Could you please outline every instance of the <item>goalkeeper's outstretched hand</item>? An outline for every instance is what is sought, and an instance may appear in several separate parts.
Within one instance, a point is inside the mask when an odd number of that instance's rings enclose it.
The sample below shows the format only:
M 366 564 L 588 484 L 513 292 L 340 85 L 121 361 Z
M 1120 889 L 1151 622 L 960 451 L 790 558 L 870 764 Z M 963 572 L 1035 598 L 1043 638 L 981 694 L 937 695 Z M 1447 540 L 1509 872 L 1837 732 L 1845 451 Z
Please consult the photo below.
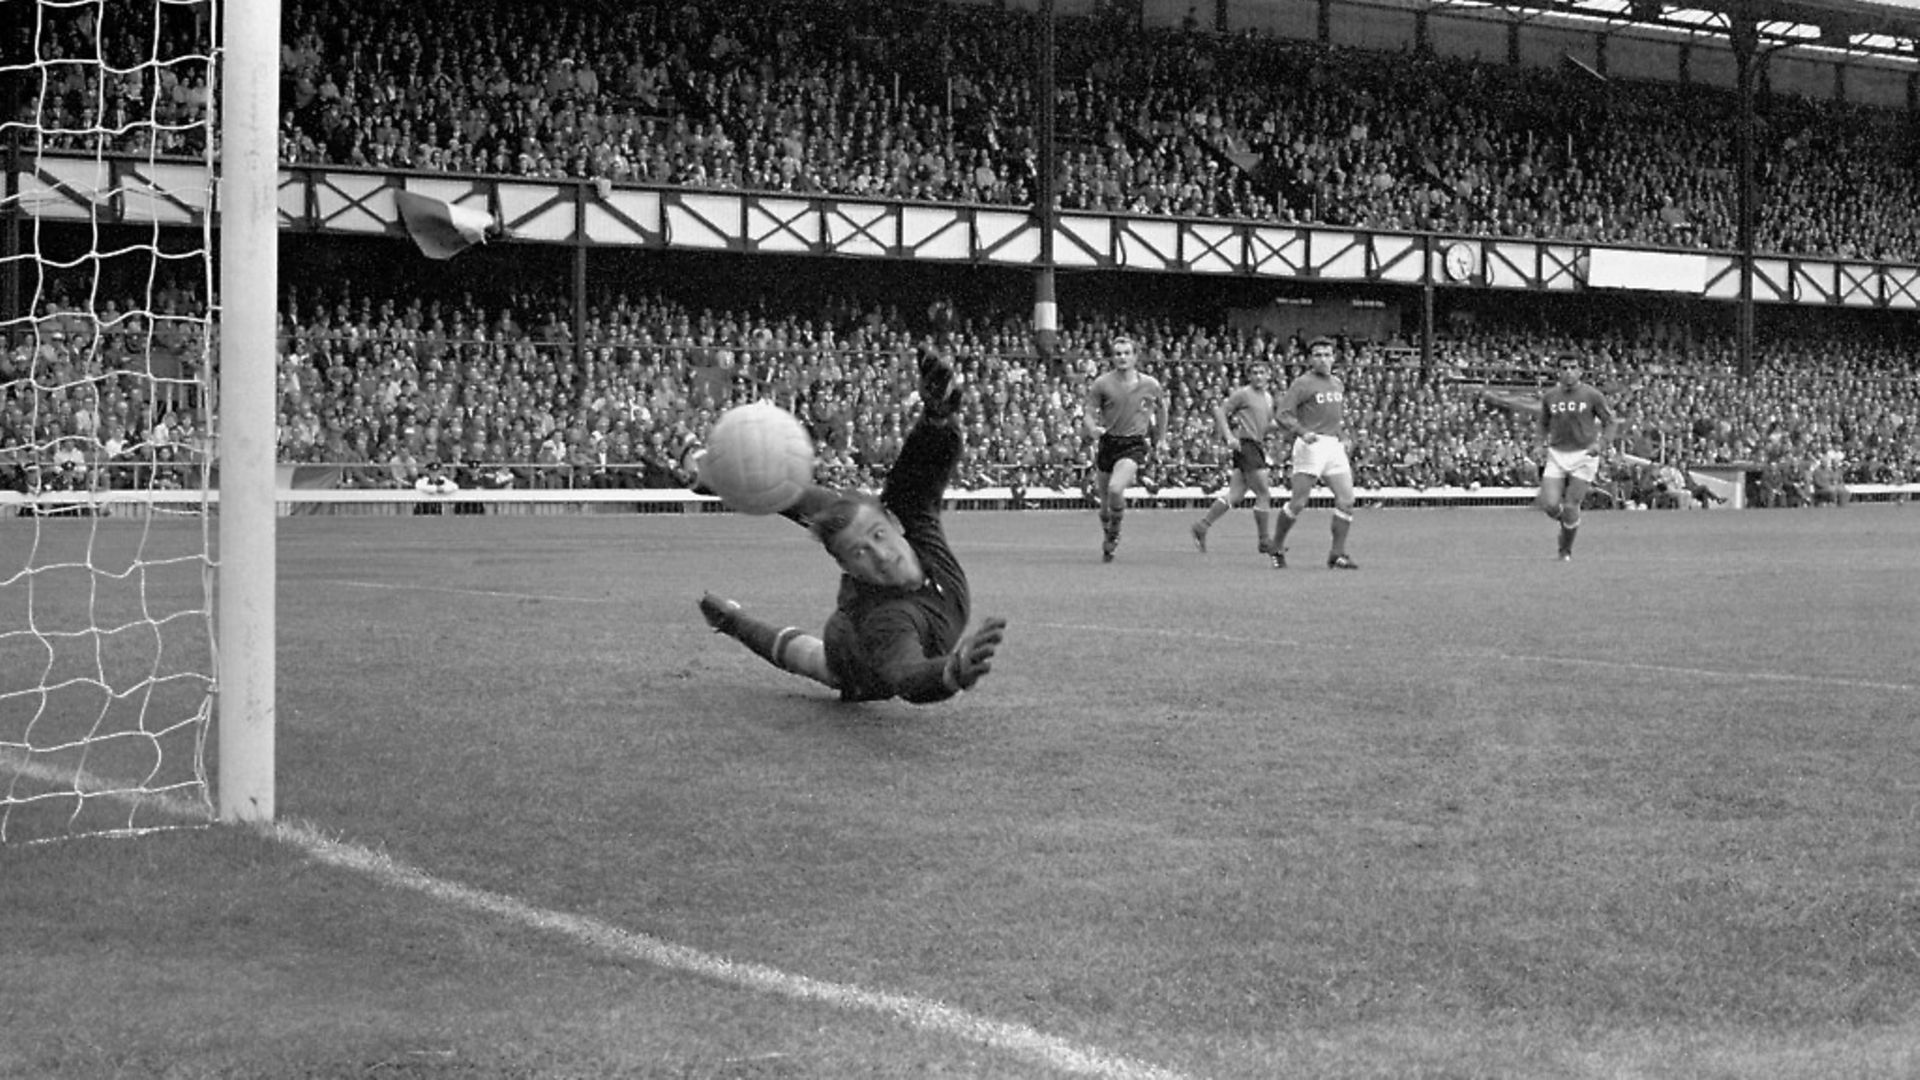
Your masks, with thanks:
M 995 617 L 984 620 L 978 630 L 963 640 L 948 659 L 946 675 L 949 683 L 961 690 L 970 689 L 981 677 L 990 672 L 992 660 L 1003 639 L 1007 622 L 1004 618 Z
M 959 408 L 961 380 L 951 358 L 931 349 L 924 349 L 918 359 L 919 392 L 926 416 L 931 419 L 940 420 L 951 416 Z

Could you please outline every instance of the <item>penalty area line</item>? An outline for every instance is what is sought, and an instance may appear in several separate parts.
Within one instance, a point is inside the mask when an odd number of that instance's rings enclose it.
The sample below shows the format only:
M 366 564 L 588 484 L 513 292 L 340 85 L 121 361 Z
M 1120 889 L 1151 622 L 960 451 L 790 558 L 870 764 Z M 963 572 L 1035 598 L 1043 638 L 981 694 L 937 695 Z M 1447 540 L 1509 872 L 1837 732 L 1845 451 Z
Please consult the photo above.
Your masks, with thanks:
M 301 848 L 318 862 L 366 874 L 387 885 L 415 891 L 445 903 L 478 911 L 536 930 L 561 935 L 602 952 L 662 969 L 701 976 L 756 992 L 890 1016 L 920 1030 L 977 1042 L 1071 1073 L 1117 1080 L 1189 1080 L 1184 1074 L 1087 1047 L 1020 1025 L 981 1017 L 934 1000 L 879 991 L 797 975 L 759 964 L 731 960 L 589 918 L 539 908 L 514 898 L 444 881 L 369 849 L 329 839 L 307 825 L 289 822 L 263 826 L 273 837 Z

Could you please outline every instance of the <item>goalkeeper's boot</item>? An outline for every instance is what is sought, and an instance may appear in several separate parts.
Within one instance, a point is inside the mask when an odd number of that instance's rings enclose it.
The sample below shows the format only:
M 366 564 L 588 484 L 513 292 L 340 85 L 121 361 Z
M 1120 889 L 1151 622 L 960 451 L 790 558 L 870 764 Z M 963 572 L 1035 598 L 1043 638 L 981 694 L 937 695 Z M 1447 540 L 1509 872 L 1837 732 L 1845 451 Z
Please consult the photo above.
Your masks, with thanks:
M 922 352 L 919 359 L 919 390 L 926 418 L 936 420 L 947 419 L 957 412 L 960 404 L 962 379 L 951 358 L 929 349 Z
M 1276 569 L 1285 569 L 1287 564 L 1284 552 L 1281 548 L 1269 545 L 1266 551 L 1270 558 L 1272 567 Z
M 702 614 L 714 632 L 735 636 L 739 618 L 743 611 L 742 606 L 735 601 L 707 593 L 701 599 L 698 605 Z
M 1358 570 L 1358 564 L 1346 554 L 1342 553 L 1329 556 L 1327 563 L 1328 569 L 1343 570 Z

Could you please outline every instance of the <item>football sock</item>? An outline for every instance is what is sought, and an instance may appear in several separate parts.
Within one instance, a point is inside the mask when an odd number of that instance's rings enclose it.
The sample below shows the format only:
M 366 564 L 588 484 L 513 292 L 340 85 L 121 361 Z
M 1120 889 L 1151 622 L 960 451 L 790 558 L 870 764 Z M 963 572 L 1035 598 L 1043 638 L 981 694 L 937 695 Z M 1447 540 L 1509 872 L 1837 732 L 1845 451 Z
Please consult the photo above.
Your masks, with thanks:
M 1345 553 L 1347 537 L 1351 527 L 1353 519 L 1351 512 L 1335 509 L 1332 514 L 1331 532 L 1332 536 L 1332 547 L 1331 554 L 1337 556 Z
M 1267 509 L 1257 507 L 1253 512 L 1258 542 L 1258 549 L 1263 552 L 1268 550 L 1269 545 L 1271 512 Z
M 1282 550 L 1286 536 L 1297 520 L 1289 504 L 1281 507 L 1275 516 L 1273 533 L 1270 548 L 1273 552 Z
M 780 669 L 807 677 L 831 687 L 837 685 L 826 664 L 823 640 L 793 627 L 779 627 L 740 613 L 726 631 L 750 650 Z
M 1223 497 L 1216 497 L 1209 506 L 1200 524 L 1201 529 L 1207 529 L 1229 512 L 1230 506 Z
M 733 636 L 750 650 L 776 666 L 783 666 L 782 657 L 789 642 L 802 632 L 796 627 L 779 627 L 742 612 L 735 614 L 730 623 L 722 628 L 723 632 Z
M 1580 523 L 1580 519 L 1577 510 L 1569 513 L 1572 508 L 1564 508 L 1561 517 L 1561 523 L 1559 537 L 1559 544 L 1561 553 L 1571 553 Z

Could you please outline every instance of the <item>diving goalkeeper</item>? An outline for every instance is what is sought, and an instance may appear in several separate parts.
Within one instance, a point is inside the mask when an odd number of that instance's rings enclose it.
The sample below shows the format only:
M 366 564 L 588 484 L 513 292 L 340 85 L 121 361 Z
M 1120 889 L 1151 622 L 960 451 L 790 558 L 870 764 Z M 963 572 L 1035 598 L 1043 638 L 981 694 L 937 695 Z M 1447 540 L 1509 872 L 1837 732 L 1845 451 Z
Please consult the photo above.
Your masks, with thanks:
M 966 575 L 950 548 L 942 524 L 944 493 L 963 443 L 958 420 L 960 381 L 950 359 L 927 350 L 919 359 L 920 418 L 908 435 L 880 495 L 814 486 L 784 515 L 806 526 L 839 565 L 842 575 L 836 607 L 820 638 L 750 617 L 737 602 L 707 593 L 698 606 L 713 630 L 731 636 L 774 665 L 837 690 L 846 702 L 899 698 L 917 705 L 943 701 L 971 687 L 990 670 L 1007 622 L 989 617 L 969 636 L 970 593 Z

